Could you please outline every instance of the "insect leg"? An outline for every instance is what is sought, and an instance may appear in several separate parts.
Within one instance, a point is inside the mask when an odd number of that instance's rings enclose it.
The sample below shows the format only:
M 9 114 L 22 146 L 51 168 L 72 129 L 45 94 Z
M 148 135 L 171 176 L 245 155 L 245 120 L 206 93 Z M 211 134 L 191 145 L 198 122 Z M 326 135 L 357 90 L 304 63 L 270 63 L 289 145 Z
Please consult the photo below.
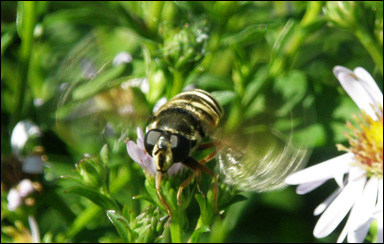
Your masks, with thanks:
M 168 205 L 165 201 L 161 194 L 160 190 L 161 182 L 163 177 L 163 173 L 161 171 L 157 171 L 156 174 L 156 181 L 155 183 L 156 187 L 156 191 L 159 198 L 161 202 L 166 209 L 169 215 L 170 215 L 170 219 L 172 220 L 172 214 L 170 209 Z
M 202 164 L 201 164 L 191 157 L 189 157 L 182 163 L 194 171 L 200 170 L 206 173 L 211 176 L 214 180 L 214 194 L 213 198 L 214 204 L 214 208 L 217 215 L 218 213 L 217 203 L 218 191 L 218 181 L 217 177 L 213 171 L 207 167 Z
M 203 150 L 217 146 L 216 145 L 216 141 L 210 141 L 212 142 L 202 143 L 198 146 L 197 150 Z
M 181 198 L 181 195 L 184 188 L 188 185 L 189 185 L 192 180 L 193 180 L 195 176 L 197 171 L 193 171 L 192 175 L 191 175 L 180 185 L 177 195 L 177 201 L 179 206 L 182 202 L 180 198 Z
M 194 171 L 193 175 L 192 175 L 185 180 L 180 187 L 177 194 L 178 204 L 180 204 L 180 198 L 182 191 L 193 179 L 196 173 L 197 175 L 197 186 L 198 190 L 203 197 L 205 197 L 205 195 L 201 189 L 200 184 L 201 174 L 201 170 L 199 169 L 191 169 Z M 215 156 L 217 152 L 215 151 L 214 151 L 199 162 L 199 164 L 201 164 L 203 165 L 208 162 Z
M 201 176 L 201 172 L 199 169 L 197 172 L 197 186 L 198 190 L 203 197 L 205 198 L 205 194 L 204 193 L 201 189 L 200 184 Z
M 216 149 L 215 151 L 214 151 L 210 154 L 206 156 L 206 157 L 201 160 L 200 160 L 199 164 L 200 164 L 204 165 L 215 157 L 217 153 Z
M 208 155 L 203 159 L 198 163 L 203 165 L 210 161 L 217 153 L 216 149 L 215 151 L 214 151 L 209 155 Z M 199 169 L 197 172 L 197 186 L 198 190 L 201 194 L 204 198 L 205 196 L 205 195 L 201 189 L 200 184 L 201 175 L 201 171 Z

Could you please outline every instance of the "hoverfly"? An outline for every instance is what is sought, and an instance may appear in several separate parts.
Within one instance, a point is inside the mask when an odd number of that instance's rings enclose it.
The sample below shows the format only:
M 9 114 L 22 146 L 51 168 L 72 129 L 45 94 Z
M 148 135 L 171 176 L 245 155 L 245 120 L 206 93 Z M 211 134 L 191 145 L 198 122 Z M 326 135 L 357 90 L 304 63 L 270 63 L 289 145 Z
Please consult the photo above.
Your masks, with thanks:
M 216 201 L 218 196 L 218 177 L 226 184 L 235 186 L 239 190 L 259 192 L 277 189 L 284 187 L 284 178 L 304 165 L 309 155 L 306 143 L 295 139 L 296 117 L 311 116 L 304 113 L 298 116 L 293 113 L 284 114 L 284 126 L 276 126 L 277 119 L 268 117 L 264 114 L 260 117 L 252 116 L 234 129 L 227 129 L 225 125 L 229 118 L 224 116 L 230 112 L 230 106 L 220 105 L 221 100 L 206 91 L 199 89 L 181 92 L 166 103 L 154 113 L 151 122 L 147 123 L 148 129 L 144 141 L 146 150 L 154 159 L 157 171 L 156 180 L 156 189 L 159 199 L 171 215 L 170 210 L 160 192 L 162 178 L 172 164 L 181 162 L 192 170 L 192 174 L 182 183 L 177 194 L 178 200 L 183 190 L 197 175 L 198 179 L 202 171 L 212 177 L 214 181 L 214 199 L 216 212 L 218 212 Z M 78 62 L 87 72 L 91 71 L 91 75 L 82 81 L 65 88 L 61 95 L 57 117 L 58 124 L 62 127 L 69 122 L 73 124 L 79 124 L 80 129 L 71 134 L 80 134 L 81 140 L 91 137 L 90 144 L 94 144 L 96 138 L 107 136 L 110 131 L 116 134 L 117 127 L 122 131 L 129 127 L 134 128 L 150 118 L 151 114 L 147 106 L 141 106 L 147 102 L 135 93 L 135 87 L 129 86 L 126 90 L 123 84 L 127 81 L 132 81 L 132 77 L 118 78 L 105 84 L 99 77 L 105 77 L 106 64 L 100 65 L 101 69 L 93 68 L 83 63 L 89 60 L 85 58 Z M 213 146 L 215 151 L 199 161 L 193 158 L 193 152 Z M 215 157 L 218 165 L 216 172 L 204 164 Z M 128 136 L 123 133 L 120 137 L 120 143 Z M 203 141 L 207 138 L 211 138 L 210 142 Z M 113 70 L 120 67 L 110 66 Z M 64 136 L 68 134 L 64 128 Z
M 183 188 L 191 182 L 195 174 L 200 175 L 202 170 L 214 179 L 214 209 L 218 213 L 217 203 L 218 189 L 218 181 L 217 176 L 211 169 L 204 165 L 215 156 L 219 164 L 220 172 L 227 184 L 233 185 L 242 190 L 262 192 L 279 188 L 284 185 L 283 180 L 287 176 L 300 167 L 306 162 L 307 152 L 303 146 L 294 145 L 292 137 L 284 142 L 271 134 L 265 134 L 258 141 L 265 143 L 264 147 L 254 148 L 257 144 L 247 138 L 247 134 L 241 135 L 247 129 L 239 129 L 239 134 L 225 139 L 220 128 L 214 132 L 223 114 L 223 108 L 212 95 L 200 88 L 180 93 L 166 103 L 154 114 L 145 136 L 144 143 L 146 150 L 154 159 L 157 171 L 156 178 L 156 188 L 158 197 L 171 215 L 170 209 L 160 193 L 160 184 L 163 176 L 174 162 L 181 162 L 194 173 L 182 183 L 177 194 L 178 202 Z M 208 147 L 217 147 L 212 153 L 198 161 L 191 156 L 194 151 Z M 215 140 L 210 143 L 201 144 L 202 139 L 208 136 Z
M 218 212 L 216 203 L 217 199 L 218 184 L 217 179 L 213 171 L 203 165 L 213 156 L 209 155 L 198 163 L 191 155 L 194 151 L 198 149 L 203 138 L 210 134 L 214 130 L 218 124 L 223 112 L 221 107 L 217 101 L 209 93 L 199 89 L 184 92 L 177 95 L 161 107 L 153 116 L 152 121 L 148 127 L 148 131 L 145 136 L 144 143 L 146 150 L 154 159 L 157 171 L 156 176 L 156 187 L 157 193 L 162 203 L 171 215 L 170 208 L 164 200 L 160 192 L 160 184 L 164 173 L 176 162 L 180 162 L 194 171 L 193 175 L 184 181 L 177 194 L 178 202 L 183 188 L 191 182 L 196 172 L 200 175 L 200 170 L 212 176 L 215 182 L 215 188 L 214 199 L 216 212 Z

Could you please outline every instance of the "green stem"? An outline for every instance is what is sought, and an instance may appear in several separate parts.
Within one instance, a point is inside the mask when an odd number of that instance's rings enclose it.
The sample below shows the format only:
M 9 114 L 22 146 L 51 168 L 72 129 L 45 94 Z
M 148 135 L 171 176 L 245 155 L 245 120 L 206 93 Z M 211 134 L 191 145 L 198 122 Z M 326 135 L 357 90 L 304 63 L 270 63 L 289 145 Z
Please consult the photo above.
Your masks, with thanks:
M 303 43 L 314 30 L 308 27 L 315 23 L 318 19 L 321 11 L 322 6 L 322 2 L 309 2 L 307 8 L 306 12 L 300 23 L 296 25 L 294 21 L 288 21 L 282 32 L 276 43 L 284 44 L 283 51 L 279 51 L 280 47 L 276 49 L 276 53 L 272 57 L 272 62 L 270 68 L 271 77 L 275 77 L 282 73 L 286 69 L 288 69 L 294 66 L 295 62 L 295 58 L 299 50 Z M 288 38 L 287 41 L 283 39 Z
M 173 97 L 182 91 L 182 90 L 184 83 L 184 77 L 182 72 L 178 70 L 175 70 L 173 76 L 173 83 L 171 89 L 171 93 L 169 97 L 167 98 L 171 98 Z
M 20 78 L 17 91 L 16 104 L 14 113 L 15 115 L 15 122 L 16 122 L 22 119 L 22 113 L 24 102 L 25 93 L 28 76 L 28 72 L 33 41 L 33 34 L 36 22 L 36 7 L 37 3 L 33 1 L 22 1 L 24 2 L 19 2 L 18 11 L 21 16 L 21 20 L 19 26 L 19 34 L 21 39 L 20 62 L 19 71 L 20 69 Z
M 383 55 L 382 57 L 383 50 L 377 44 L 373 39 L 371 34 L 369 32 L 362 28 L 357 27 L 354 33 L 355 35 L 366 49 L 380 70 L 383 75 Z
M 286 52 L 287 56 L 292 57 L 295 55 L 302 44 L 306 39 L 308 37 L 308 33 L 306 29 L 306 27 L 314 23 L 318 18 L 322 6 L 321 2 L 309 2 L 308 5 L 306 12 L 299 25 L 296 29 L 293 37 L 291 40 L 287 45 L 287 47 Z
M 318 20 L 320 12 L 322 11 L 322 6 L 323 6 L 322 2 L 314 1 L 310 1 L 312 2 L 308 2 L 308 6 L 305 14 L 300 24 L 303 26 L 306 26 Z
M 182 224 L 182 219 L 180 214 L 174 214 L 172 220 L 170 228 L 171 236 L 172 243 L 182 243 L 182 240 L 181 235 L 183 231 Z
M 154 2 L 150 2 L 150 5 L 148 9 L 148 13 L 146 21 L 146 23 L 151 32 L 155 35 L 157 35 L 158 30 L 158 26 L 161 21 L 161 15 L 164 4 L 164 2 L 162 1 L 152 1 Z

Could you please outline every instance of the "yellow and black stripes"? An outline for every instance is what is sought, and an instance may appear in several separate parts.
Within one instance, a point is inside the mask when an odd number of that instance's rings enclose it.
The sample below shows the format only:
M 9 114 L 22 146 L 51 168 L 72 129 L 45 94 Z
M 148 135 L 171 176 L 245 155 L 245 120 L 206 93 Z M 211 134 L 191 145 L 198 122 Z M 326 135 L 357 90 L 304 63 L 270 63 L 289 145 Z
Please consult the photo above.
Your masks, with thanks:
M 176 132 L 184 135 L 193 140 L 200 139 L 194 134 L 195 130 L 199 132 L 199 137 L 203 137 L 208 134 L 217 126 L 222 115 L 222 108 L 217 102 L 209 93 L 199 89 L 188 91 L 179 94 L 170 100 L 160 108 L 154 115 L 152 124 L 150 127 L 154 128 L 163 127 L 162 125 L 167 125 L 168 128 L 162 128 L 169 130 L 174 133 Z M 175 120 L 175 124 L 171 122 Z M 179 125 L 176 125 L 176 120 Z

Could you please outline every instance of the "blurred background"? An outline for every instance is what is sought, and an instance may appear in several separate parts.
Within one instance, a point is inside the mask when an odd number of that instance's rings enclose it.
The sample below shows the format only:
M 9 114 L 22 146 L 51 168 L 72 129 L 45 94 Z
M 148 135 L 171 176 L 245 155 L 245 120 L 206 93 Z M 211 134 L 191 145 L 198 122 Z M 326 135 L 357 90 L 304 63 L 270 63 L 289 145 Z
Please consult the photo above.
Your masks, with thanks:
M 43 242 L 120 242 L 121 238 L 105 213 L 82 193 L 75 194 L 65 193 L 75 182 L 81 169 L 75 167 L 84 154 L 98 154 L 105 143 L 109 146 L 108 174 L 107 178 L 108 198 L 119 203 L 128 214 L 138 215 L 148 204 L 145 200 L 131 200 L 134 195 L 145 194 L 143 170 L 128 157 L 124 141 L 128 138 L 136 138 L 136 126 L 146 127 L 156 103 L 163 98 L 169 99 L 187 87 L 196 87 L 211 92 L 224 107 L 225 114 L 223 126 L 228 133 L 249 124 L 271 126 L 280 131 L 292 132 L 308 150 L 309 166 L 343 154 L 336 149 L 336 144 L 347 144 L 345 123 L 352 120 L 352 114 L 359 114 L 359 109 L 341 87 L 332 72 L 334 66 L 341 65 L 351 69 L 359 66 L 365 68 L 383 89 L 383 2 L 276 2 L 272 1 L 250 2 L 64 2 L 13 2 L 1 1 L 1 242 L 32 241 L 31 220 L 28 216 L 34 216 Z M 320 241 L 311 235 L 318 218 L 312 212 L 337 186 L 335 182 L 329 182 L 320 188 L 306 195 L 296 195 L 294 187 L 266 193 L 240 193 L 248 199 L 231 205 L 224 220 L 216 220 L 208 232 L 201 235 L 200 242 L 334 242 L 340 232 L 341 228 Z M 26 177 L 34 183 L 34 192 L 14 209 L 10 205 L 9 193 Z M 12 132 L 21 120 L 26 128 L 37 127 L 19 148 L 14 143 Z M 192 232 L 200 213 L 198 203 L 193 200 L 187 210 L 189 222 L 186 233 Z M 25 171 L 24 167 L 32 156 L 36 159 L 33 164 L 35 171 Z M 65 174 L 73 180 L 60 179 Z M 40 164 L 45 164 L 44 169 L 38 170 Z

